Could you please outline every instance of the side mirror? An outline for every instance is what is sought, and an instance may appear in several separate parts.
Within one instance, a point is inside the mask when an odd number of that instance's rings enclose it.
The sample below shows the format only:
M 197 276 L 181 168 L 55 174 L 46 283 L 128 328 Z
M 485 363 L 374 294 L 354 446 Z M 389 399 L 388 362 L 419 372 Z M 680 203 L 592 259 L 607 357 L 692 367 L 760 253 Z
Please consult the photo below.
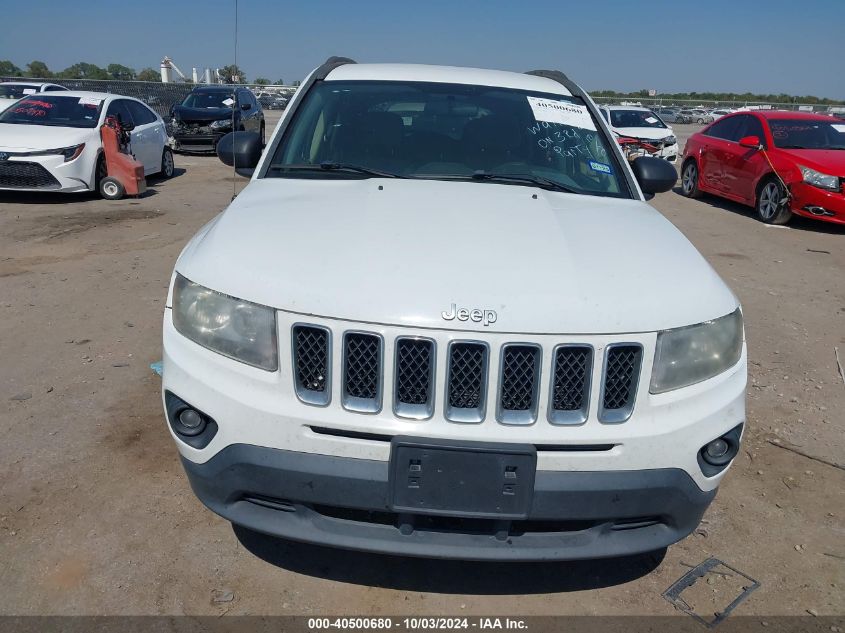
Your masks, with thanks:
M 647 194 L 654 194 L 668 191 L 673 188 L 677 181 L 678 175 L 673 165 L 664 159 L 652 157 L 641 157 L 634 160 L 631 164 L 632 171 L 639 184 L 642 191 Z
M 217 142 L 216 152 L 218 157 L 225 165 L 234 166 L 239 175 L 250 177 L 262 156 L 262 145 L 260 135 L 254 132 L 237 131 L 226 134 Z
M 748 148 L 759 149 L 761 145 L 761 142 L 758 136 L 753 135 L 743 137 L 739 141 L 739 145 Z
M 250 110 L 251 108 L 251 104 L 249 103 L 244 103 L 241 105 L 241 109 L 244 110 Z

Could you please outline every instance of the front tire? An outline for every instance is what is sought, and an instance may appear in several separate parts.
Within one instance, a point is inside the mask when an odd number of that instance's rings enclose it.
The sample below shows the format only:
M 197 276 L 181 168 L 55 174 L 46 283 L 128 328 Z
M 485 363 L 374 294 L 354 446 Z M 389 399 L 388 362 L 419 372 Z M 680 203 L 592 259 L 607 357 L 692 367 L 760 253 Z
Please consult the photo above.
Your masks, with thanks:
M 786 224 L 792 217 L 792 213 L 789 207 L 789 201 L 787 193 L 779 179 L 770 176 L 763 181 L 759 189 L 755 206 L 758 219 L 766 224 L 781 225 Z
M 161 163 L 160 176 L 166 179 L 170 178 L 174 175 L 175 169 L 175 164 L 173 152 L 169 147 L 165 147 L 163 150 Z
M 696 162 L 693 160 L 689 160 L 683 165 L 681 180 L 683 195 L 689 198 L 698 198 L 701 194 L 698 184 L 699 182 L 699 174 Z
M 121 182 L 113 177 L 107 176 L 99 182 L 99 193 L 104 199 L 111 200 L 117 200 L 122 198 L 125 194 L 125 189 Z

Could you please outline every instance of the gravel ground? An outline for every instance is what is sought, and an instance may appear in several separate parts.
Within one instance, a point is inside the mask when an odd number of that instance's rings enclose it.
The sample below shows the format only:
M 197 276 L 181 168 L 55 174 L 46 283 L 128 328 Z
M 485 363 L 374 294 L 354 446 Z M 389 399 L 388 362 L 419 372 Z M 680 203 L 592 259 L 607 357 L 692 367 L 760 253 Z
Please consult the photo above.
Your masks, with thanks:
M 176 256 L 192 234 L 228 204 L 234 187 L 229 172 L 212 157 L 177 156 L 178 177 L 153 183 L 145 198 L 110 202 L 87 196 L 0 194 L 0 561 L 0 613 L 5 614 L 671 614 L 674 609 L 659 595 L 691 566 L 713 555 L 762 582 L 737 614 L 843 614 L 845 574 L 845 474 L 842 469 L 845 389 L 834 360 L 834 346 L 845 363 L 845 229 L 799 219 L 787 228 L 769 228 L 752 218 L 748 209 L 712 198 L 692 201 L 670 191 L 651 202 L 688 236 L 741 298 L 745 310 L 750 362 L 748 433 L 743 449 L 699 531 L 663 554 L 619 560 L 565 564 L 499 565 L 414 560 L 347 553 L 279 541 L 238 530 L 203 508 L 190 491 L 162 417 L 158 380 L 148 365 L 160 358 L 161 319 L 167 285 Z M 713 577 L 696 598 L 696 608 L 724 604 L 732 594 L 725 577 Z M 693 126 L 675 126 L 683 140 Z

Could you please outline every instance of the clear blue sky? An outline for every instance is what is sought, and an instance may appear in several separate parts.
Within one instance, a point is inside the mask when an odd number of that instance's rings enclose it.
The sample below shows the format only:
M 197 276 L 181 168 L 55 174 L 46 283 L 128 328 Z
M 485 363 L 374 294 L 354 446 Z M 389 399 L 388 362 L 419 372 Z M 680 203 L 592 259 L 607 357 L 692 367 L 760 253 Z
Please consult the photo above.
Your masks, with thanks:
M 415 62 L 487 67 L 522 71 L 535 68 L 559 68 L 588 89 L 683 91 L 720 91 L 805 94 L 845 99 L 845 0 L 579 0 L 502 1 L 464 0 L 388 1 L 240 0 L 239 65 L 250 78 L 298 80 L 331 55 L 345 55 L 360 61 Z M 116 62 L 139 69 L 148 66 L 157 68 L 163 55 L 170 55 L 186 74 L 193 67 L 219 67 L 233 61 L 233 0 L 139 0 L 127 3 L 101 0 L 35 0 L 26 3 L 0 0 L 3 21 L 0 56 L 22 66 L 37 58 L 56 71 L 81 60 L 101 65 Z

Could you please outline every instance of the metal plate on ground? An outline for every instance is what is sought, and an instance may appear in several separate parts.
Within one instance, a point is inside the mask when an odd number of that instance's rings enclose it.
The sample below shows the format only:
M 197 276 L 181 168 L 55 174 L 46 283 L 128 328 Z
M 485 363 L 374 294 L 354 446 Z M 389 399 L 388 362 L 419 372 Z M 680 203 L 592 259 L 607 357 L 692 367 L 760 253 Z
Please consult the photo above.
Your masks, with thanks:
M 532 445 L 434 441 L 423 438 L 394 437 L 392 441 L 390 469 L 390 503 L 392 511 L 464 517 L 512 520 L 527 518 L 533 496 L 536 467 L 536 448 Z

